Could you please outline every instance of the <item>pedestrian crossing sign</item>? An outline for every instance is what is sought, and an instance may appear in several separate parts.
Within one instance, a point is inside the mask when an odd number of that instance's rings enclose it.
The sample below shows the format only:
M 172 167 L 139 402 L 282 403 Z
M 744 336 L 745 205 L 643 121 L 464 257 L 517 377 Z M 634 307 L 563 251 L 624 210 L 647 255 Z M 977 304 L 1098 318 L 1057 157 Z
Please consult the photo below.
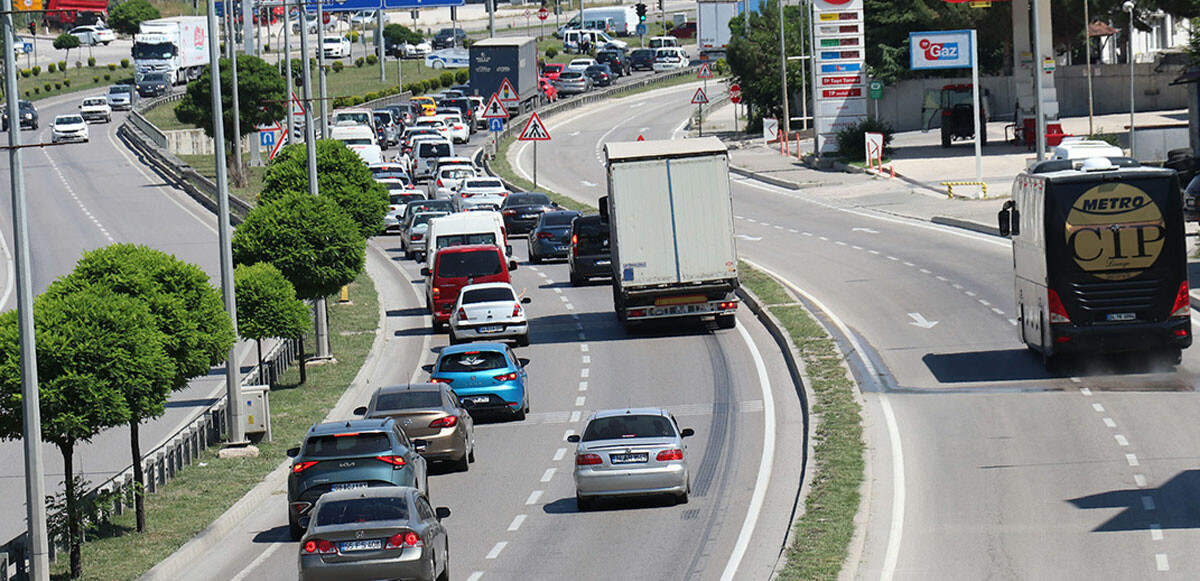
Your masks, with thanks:
M 518 139 L 522 141 L 549 141 L 551 138 L 543 122 L 535 111 L 527 122 Z
M 506 103 L 519 101 L 518 94 L 512 86 L 507 77 L 503 81 L 497 93 L 500 101 Z

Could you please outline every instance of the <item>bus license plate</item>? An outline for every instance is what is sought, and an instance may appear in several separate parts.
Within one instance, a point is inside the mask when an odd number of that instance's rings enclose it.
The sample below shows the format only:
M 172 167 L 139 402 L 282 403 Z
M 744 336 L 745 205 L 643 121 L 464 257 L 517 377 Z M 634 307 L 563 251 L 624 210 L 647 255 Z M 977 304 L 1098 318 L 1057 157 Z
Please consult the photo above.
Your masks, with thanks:
M 1113 313 L 1106 316 L 1106 320 L 1115 322 L 1122 321 L 1132 321 L 1136 319 L 1135 313 Z

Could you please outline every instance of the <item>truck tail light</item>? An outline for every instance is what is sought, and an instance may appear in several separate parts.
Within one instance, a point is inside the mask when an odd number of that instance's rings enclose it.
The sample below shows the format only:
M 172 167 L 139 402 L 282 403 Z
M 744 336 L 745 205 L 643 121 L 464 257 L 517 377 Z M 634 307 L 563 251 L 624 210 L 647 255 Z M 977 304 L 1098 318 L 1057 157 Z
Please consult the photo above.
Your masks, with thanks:
M 1048 308 L 1050 312 L 1050 323 L 1057 324 L 1071 323 L 1069 316 L 1057 292 L 1053 289 L 1048 289 Z
M 1190 302 L 1189 283 L 1185 279 L 1180 285 L 1174 302 L 1171 317 L 1190 317 Z

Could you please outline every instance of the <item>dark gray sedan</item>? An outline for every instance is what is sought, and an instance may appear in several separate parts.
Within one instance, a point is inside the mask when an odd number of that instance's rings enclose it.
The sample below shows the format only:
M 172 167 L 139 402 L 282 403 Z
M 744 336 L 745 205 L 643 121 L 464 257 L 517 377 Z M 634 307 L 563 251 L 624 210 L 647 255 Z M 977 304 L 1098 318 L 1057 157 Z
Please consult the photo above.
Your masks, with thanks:
M 539 218 L 529 235 L 529 260 L 534 263 L 538 263 L 546 259 L 557 258 L 566 258 L 570 249 L 570 234 L 572 220 L 581 215 L 578 211 L 564 211 L 544 212 Z
M 140 79 L 136 81 L 136 90 L 141 97 L 152 97 L 164 95 L 169 91 L 169 85 L 167 77 L 164 73 L 146 73 Z
M 447 531 L 440 521 L 451 513 L 446 507 L 433 508 L 425 495 L 415 488 L 402 486 L 383 487 L 337 491 L 324 494 L 313 509 L 314 516 L 299 546 L 299 578 L 303 581 L 349 581 L 383 579 L 397 579 L 430 581 L 449 579 L 449 556 Z

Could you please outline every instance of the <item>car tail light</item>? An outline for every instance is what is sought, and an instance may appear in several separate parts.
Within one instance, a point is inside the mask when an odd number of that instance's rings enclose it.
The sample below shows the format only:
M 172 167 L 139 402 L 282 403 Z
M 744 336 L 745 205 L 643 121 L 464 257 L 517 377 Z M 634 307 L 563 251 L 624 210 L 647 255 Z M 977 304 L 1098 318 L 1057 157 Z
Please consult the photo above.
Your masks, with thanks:
M 521 316 L 522 313 L 521 308 L 519 303 L 514 303 L 514 308 L 512 312 L 511 317 L 517 317 Z
M 517 372 L 512 372 L 510 373 L 494 376 L 494 379 L 498 381 L 513 381 L 517 379 Z
M 337 552 L 336 547 L 333 542 L 327 540 L 311 539 L 305 542 L 304 547 L 304 552 L 311 554 L 317 553 L 322 554 L 334 554 Z
M 392 465 L 394 469 L 398 469 L 402 468 L 407 464 L 403 457 L 392 455 L 385 455 L 383 456 L 377 456 L 376 459 L 378 460 Z
M 440 298 L 440 289 L 436 287 L 435 286 L 432 290 L 432 296 L 434 300 L 436 300 Z
M 428 427 L 431 428 L 448 428 L 456 426 L 459 418 L 456 416 L 448 416 L 436 419 L 431 422 Z
M 679 449 L 662 450 L 657 454 L 656 459 L 658 461 L 679 461 L 683 460 L 683 451 Z
M 439 187 L 443 187 L 443 183 L 440 177 L 439 177 L 436 182 L 436 185 Z
M 550 239 L 554 237 L 552 233 L 543 231 L 537 234 L 537 238 L 542 239 Z
M 585 453 L 585 454 L 576 454 L 576 466 L 597 465 L 603 463 L 601 458 L 598 454 Z
M 422 240 L 424 235 L 419 233 L 415 233 L 415 234 L 410 235 L 410 241 L 418 241 Z
M 510 209 L 502 211 L 504 212 L 501 213 L 506 216 L 512 216 L 517 214 L 516 210 Z
M 468 198 L 469 196 L 469 194 L 465 192 L 461 194 L 462 199 L 463 198 Z
M 457 317 L 459 321 L 464 321 L 468 320 L 468 317 L 465 311 L 465 309 L 460 307 L 460 308 L 457 313 Z
M 385 548 L 392 549 L 408 547 L 414 547 L 423 546 L 423 541 L 417 533 L 413 532 L 398 533 L 388 538 Z
M 578 255 L 578 247 L 577 249 L 578 241 L 578 235 L 573 233 L 571 240 L 571 255 L 577 257 Z
M 429 380 L 433 383 L 448 384 L 452 383 L 453 380 L 448 378 L 440 378 L 436 377 Z
M 1189 332 L 1187 329 L 1176 329 L 1174 332 L 1174 336 L 1181 338 L 1187 337 Z
M 319 463 L 316 461 L 302 461 L 300 462 L 296 462 L 292 467 L 293 474 L 300 474 L 306 470 L 314 466 Z
M 306 514 L 313 505 L 313 503 L 304 501 L 291 502 L 291 507 L 295 510 L 298 515 L 302 515 Z
M 737 308 L 738 304 L 736 301 L 729 301 L 725 302 L 721 302 L 719 305 L 719 310 L 732 310 Z
M 1174 302 L 1171 317 L 1186 317 L 1190 316 L 1190 304 L 1189 283 L 1185 279 L 1180 285 Z
M 1071 322 L 1070 318 L 1057 292 L 1053 289 L 1048 289 L 1048 306 L 1050 313 L 1050 323 L 1054 324 L 1067 323 Z

